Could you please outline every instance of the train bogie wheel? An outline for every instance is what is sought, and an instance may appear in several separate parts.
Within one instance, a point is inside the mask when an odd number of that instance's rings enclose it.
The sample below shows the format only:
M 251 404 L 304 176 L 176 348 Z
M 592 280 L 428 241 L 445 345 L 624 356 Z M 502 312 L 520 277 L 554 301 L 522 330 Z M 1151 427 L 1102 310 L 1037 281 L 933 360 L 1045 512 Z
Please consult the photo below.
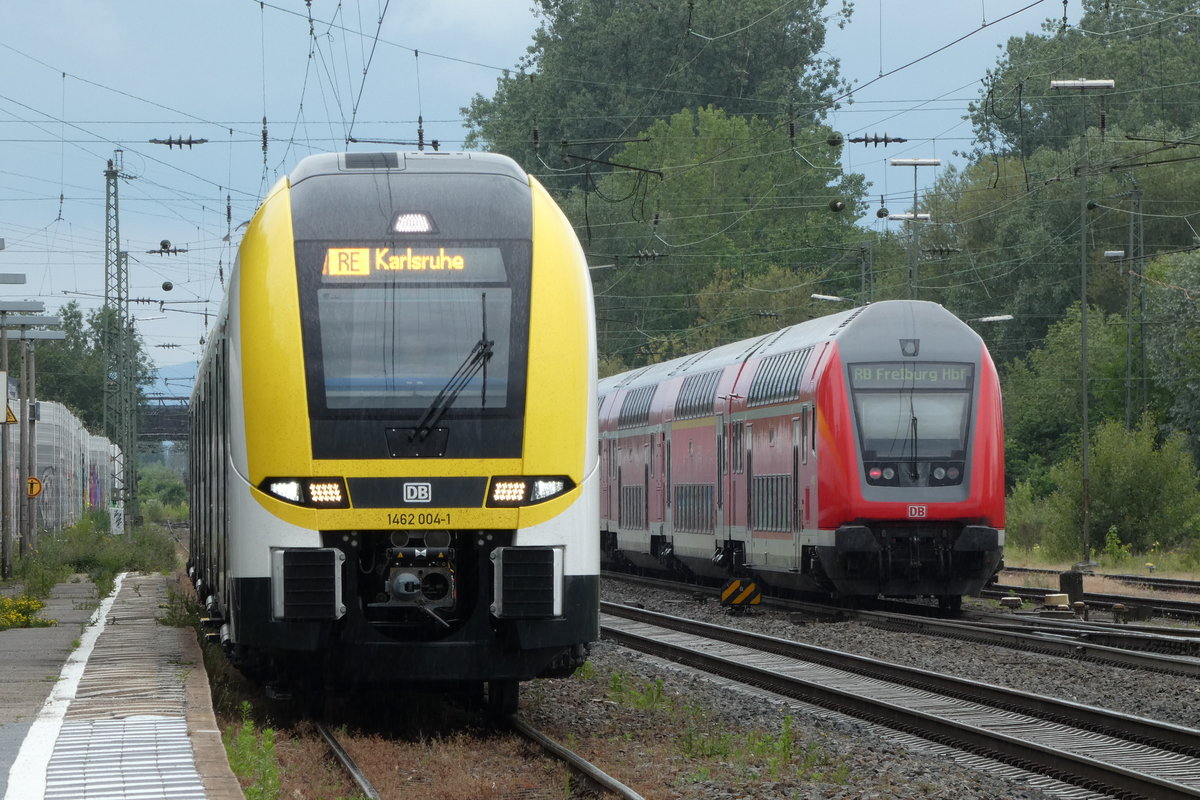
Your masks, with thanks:
M 939 608 L 944 611 L 957 612 L 961 611 L 962 601 L 962 595 L 940 595 L 938 599 L 939 601 Z
M 494 680 L 487 683 L 488 706 L 492 713 L 501 716 L 511 716 L 517 712 L 519 703 L 519 682 L 515 680 Z

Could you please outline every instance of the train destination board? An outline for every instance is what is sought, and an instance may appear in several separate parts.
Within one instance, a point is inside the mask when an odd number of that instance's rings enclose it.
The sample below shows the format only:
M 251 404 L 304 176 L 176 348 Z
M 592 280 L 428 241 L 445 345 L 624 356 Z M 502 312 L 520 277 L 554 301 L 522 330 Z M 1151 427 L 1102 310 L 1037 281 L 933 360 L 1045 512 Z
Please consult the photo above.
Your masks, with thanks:
M 973 369 L 971 364 L 930 362 L 906 363 L 900 362 L 850 364 L 849 369 L 852 386 L 856 389 L 895 389 L 899 388 L 944 389 L 966 389 L 972 386 Z

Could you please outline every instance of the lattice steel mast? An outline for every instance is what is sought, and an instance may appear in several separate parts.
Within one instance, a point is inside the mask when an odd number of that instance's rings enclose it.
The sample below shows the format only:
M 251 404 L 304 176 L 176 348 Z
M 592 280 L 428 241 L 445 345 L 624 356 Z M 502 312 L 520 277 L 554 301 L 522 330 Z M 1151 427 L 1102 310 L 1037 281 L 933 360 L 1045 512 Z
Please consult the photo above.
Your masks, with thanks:
M 120 450 L 114 470 L 117 484 L 114 488 L 114 498 L 124 505 L 124 531 L 130 530 L 136 511 L 136 357 L 129 306 L 128 255 L 119 249 L 119 203 L 118 180 L 130 176 L 123 174 L 123 151 L 117 149 L 105 172 L 105 284 L 102 341 L 105 363 L 103 421 L 104 433 Z

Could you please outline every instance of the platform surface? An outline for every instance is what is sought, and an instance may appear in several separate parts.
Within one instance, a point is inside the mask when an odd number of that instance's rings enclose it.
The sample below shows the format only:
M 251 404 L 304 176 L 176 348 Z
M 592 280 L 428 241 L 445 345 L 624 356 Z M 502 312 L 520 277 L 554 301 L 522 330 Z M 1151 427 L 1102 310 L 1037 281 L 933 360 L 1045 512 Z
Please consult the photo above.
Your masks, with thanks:
M 94 586 L 84 580 L 57 585 L 40 616 L 58 621 L 54 627 L 0 631 L 0 796 L 7 800 L 97 800 L 169 798 L 173 800 L 243 800 L 242 792 L 230 769 L 212 709 L 208 681 L 194 630 L 161 624 L 168 602 L 168 577 L 135 573 L 120 576 L 112 596 L 98 600 Z

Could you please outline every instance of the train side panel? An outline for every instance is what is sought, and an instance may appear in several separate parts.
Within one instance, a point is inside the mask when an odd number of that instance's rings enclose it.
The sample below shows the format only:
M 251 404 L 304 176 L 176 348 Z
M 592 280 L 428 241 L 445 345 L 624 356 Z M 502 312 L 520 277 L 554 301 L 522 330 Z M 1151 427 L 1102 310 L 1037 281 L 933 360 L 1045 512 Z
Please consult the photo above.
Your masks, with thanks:
M 932 596 L 951 606 L 986 583 L 1000 563 L 1004 534 L 1002 411 L 995 368 L 981 340 L 967 326 L 934 303 L 889 301 L 792 326 L 775 334 L 606 379 L 600 386 L 606 397 L 602 443 L 636 470 L 641 431 L 623 414 L 633 396 L 657 397 L 682 381 L 698 382 L 701 370 L 719 364 L 735 380 L 706 396 L 722 402 L 721 414 L 669 425 L 666 439 L 673 456 L 667 473 L 669 497 L 711 485 L 719 513 L 707 553 L 685 534 L 677 501 L 660 537 L 649 531 L 641 537 L 618 521 L 616 538 L 607 539 L 606 555 L 613 563 L 714 578 L 710 565 L 724 575 L 747 575 L 780 589 L 842 596 Z M 618 469 L 608 492 L 622 491 L 638 474 Z

